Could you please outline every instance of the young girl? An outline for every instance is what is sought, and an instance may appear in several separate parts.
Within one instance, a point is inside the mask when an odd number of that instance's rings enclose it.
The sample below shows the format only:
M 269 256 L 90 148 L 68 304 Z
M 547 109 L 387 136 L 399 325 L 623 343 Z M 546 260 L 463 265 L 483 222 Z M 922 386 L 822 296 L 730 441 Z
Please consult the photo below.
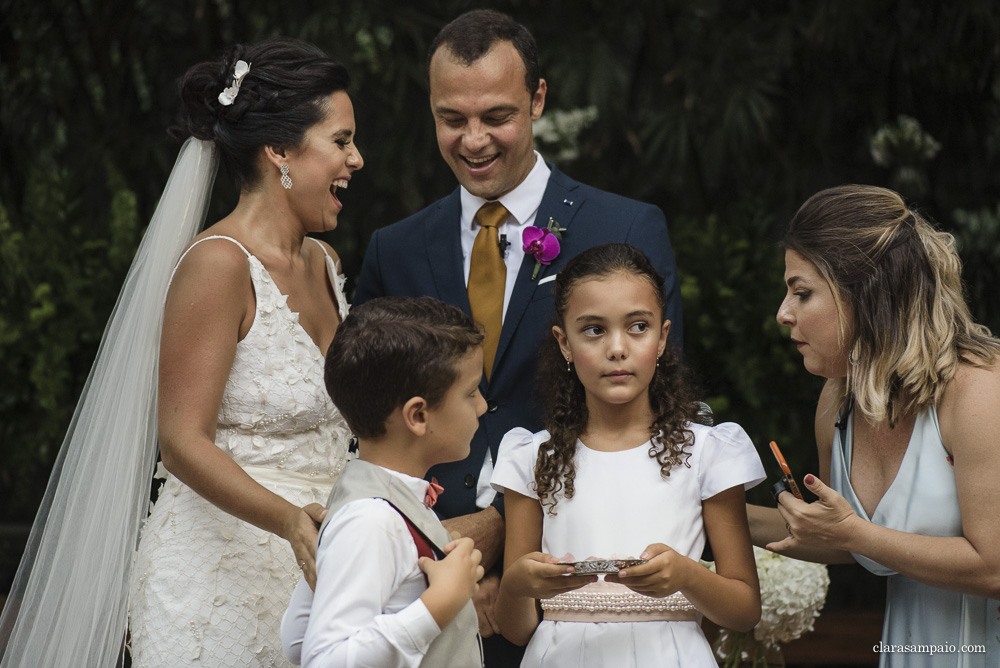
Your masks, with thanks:
M 543 349 L 540 376 L 546 400 L 546 431 L 511 430 L 501 443 L 492 484 L 506 495 L 506 541 L 503 577 L 496 605 L 496 618 L 503 634 L 518 645 L 530 641 L 521 667 L 715 666 L 711 650 L 699 626 L 701 613 L 722 627 L 748 631 L 760 618 L 760 594 L 747 524 L 744 489 L 764 480 L 764 470 L 750 440 L 739 426 L 729 423 L 712 428 L 694 423 L 697 410 L 681 366 L 666 341 L 671 323 L 665 319 L 663 281 L 643 253 L 626 244 L 608 244 L 585 251 L 568 263 L 555 281 L 555 336 Z M 639 558 L 648 561 L 605 576 L 578 574 L 566 563 L 590 558 Z M 713 547 L 717 574 L 698 564 L 707 538 Z

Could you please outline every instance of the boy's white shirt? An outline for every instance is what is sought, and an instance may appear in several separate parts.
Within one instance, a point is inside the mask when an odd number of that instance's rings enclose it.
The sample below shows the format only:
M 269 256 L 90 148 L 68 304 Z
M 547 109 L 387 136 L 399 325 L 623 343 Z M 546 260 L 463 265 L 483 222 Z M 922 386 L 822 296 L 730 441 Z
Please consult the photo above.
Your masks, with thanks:
M 407 668 L 419 666 L 431 643 L 442 632 L 419 597 L 427 588 L 423 572 L 418 568 L 416 546 L 402 516 L 383 499 L 358 499 L 342 507 L 326 525 L 316 553 L 317 583 L 315 592 L 310 590 L 304 579 L 300 579 L 282 620 L 281 635 L 284 654 L 291 661 L 305 666 L 342 666 L 382 668 Z M 428 487 L 428 481 L 382 468 L 404 482 L 422 503 Z

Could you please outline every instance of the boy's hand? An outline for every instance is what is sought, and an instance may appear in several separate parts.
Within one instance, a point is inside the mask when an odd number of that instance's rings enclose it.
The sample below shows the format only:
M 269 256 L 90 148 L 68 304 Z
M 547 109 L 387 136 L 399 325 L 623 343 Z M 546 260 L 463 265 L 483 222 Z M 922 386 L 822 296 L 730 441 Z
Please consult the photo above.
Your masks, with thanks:
M 639 558 L 648 559 L 647 563 L 625 569 L 616 574 L 610 574 L 604 579 L 608 582 L 617 582 L 625 585 L 638 593 L 653 597 L 666 597 L 680 590 L 686 585 L 688 569 L 694 562 L 685 556 L 678 553 L 662 543 L 648 545 Z
M 551 555 L 539 552 L 531 552 L 522 556 L 508 568 L 503 577 L 503 584 L 514 595 L 537 599 L 547 599 L 597 581 L 597 575 L 575 575 L 575 569 L 571 566 L 557 563 L 561 560 Z
M 429 585 L 421 598 L 441 630 L 451 621 L 478 590 L 478 582 L 485 575 L 481 564 L 481 554 L 470 538 L 460 538 L 445 546 L 446 557 L 439 561 L 424 557 L 419 558 L 418 565 L 427 576 Z

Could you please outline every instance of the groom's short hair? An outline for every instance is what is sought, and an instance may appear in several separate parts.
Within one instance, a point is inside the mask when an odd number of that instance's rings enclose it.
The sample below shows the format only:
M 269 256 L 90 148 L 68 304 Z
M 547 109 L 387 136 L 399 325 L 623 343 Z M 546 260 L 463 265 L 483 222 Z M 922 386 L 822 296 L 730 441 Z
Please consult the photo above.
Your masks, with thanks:
M 525 67 L 525 83 L 530 95 L 534 95 L 538 88 L 540 80 L 540 70 L 538 60 L 536 43 L 530 31 L 506 14 L 491 9 L 480 9 L 464 13 L 446 25 L 436 36 L 429 47 L 427 59 L 428 79 L 431 60 L 435 52 L 444 45 L 463 65 L 470 65 L 486 54 L 497 41 L 509 41 L 518 52 Z
M 458 377 L 458 365 L 463 355 L 483 341 L 483 334 L 472 319 L 458 308 L 432 298 L 381 297 L 353 308 L 338 329 L 326 356 L 325 383 L 329 395 L 356 436 L 363 438 L 375 438 L 384 435 L 386 421 L 394 410 L 416 396 L 424 397 L 430 409 L 439 404 Z

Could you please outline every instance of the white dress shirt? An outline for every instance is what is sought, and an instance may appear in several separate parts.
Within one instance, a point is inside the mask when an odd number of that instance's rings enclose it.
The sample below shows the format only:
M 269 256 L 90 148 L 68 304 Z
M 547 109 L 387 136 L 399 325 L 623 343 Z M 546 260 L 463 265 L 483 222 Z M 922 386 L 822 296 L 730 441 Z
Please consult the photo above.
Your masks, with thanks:
M 550 171 L 540 154 L 535 151 L 535 166 L 518 186 L 498 199 L 511 215 L 498 228 L 499 235 L 506 235 L 508 246 L 504 259 L 506 267 L 506 277 L 503 312 L 506 313 L 521 264 L 525 256 L 522 240 L 522 233 L 525 227 L 533 225 L 549 179 Z M 460 190 L 461 212 L 461 242 L 465 283 L 468 285 L 473 244 L 481 226 L 475 219 L 476 212 L 488 201 L 472 194 L 462 186 Z M 489 507 L 497 493 L 490 485 L 493 469 L 491 453 L 487 450 L 477 487 L 477 506 L 482 509 Z
M 311 666 L 363 668 L 416 668 L 421 662 L 431 643 L 442 632 L 420 598 L 427 587 L 424 575 L 417 565 L 418 556 L 415 543 L 402 516 L 383 499 L 367 498 L 348 503 L 334 515 L 324 529 L 316 554 L 317 583 L 314 593 L 301 578 L 281 622 L 282 650 L 288 659 L 307 668 Z M 422 503 L 429 482 L 387 469 L 383 469 L 404 482 Z

